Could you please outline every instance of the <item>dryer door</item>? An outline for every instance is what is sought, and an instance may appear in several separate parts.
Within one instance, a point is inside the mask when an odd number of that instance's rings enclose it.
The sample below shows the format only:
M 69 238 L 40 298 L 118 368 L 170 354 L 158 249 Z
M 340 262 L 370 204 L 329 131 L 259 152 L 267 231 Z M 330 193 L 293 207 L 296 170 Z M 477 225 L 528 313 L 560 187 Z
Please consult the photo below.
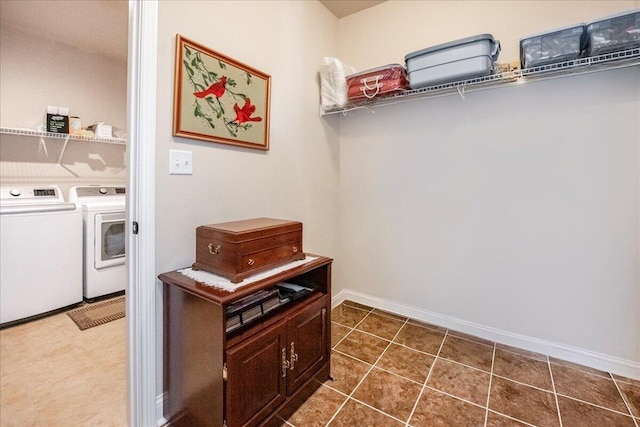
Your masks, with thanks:
M 99 213 L 95 215 L 95 248 L 94 265 L 96 269 L 100 269 L 125 264 L 125 219 L 126 215 L 124 211 L 123 212 L 105 213 Z

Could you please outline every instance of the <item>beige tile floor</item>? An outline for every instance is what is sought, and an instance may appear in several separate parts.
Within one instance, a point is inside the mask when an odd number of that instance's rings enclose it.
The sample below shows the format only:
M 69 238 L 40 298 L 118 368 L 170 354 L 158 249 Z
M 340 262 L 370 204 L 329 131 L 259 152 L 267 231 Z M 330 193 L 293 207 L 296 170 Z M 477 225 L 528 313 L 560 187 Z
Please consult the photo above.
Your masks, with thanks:
M 505 346 L 346 301 L 332 311 L 332 374 L 336 380 L 324 383 L 310 399 L 282 425 L 287 426 L 359 426 L 451 427 L 460 426 L 499 427 L 531 426 L 592 427 L 640 427 L 640 382 L 566 362 L 543 355 Z M 0 426 L 126 426 L 125 318 L 81 332 L 64 313 L 0 331 Z
M 284 426 L 306 426 L 359 427 L 370 426 L 453 427 L 460 426 L 499 427 L 533 426 L 588 427 L 640 427 L 640 381 L 626 378 L 516 348 L 506 346 L 346 301 L 332 311 L 332 374 L 334 381 L 326 381 L 297 412 L 283 422 Z
M 32 426 L 55 427 L 126 426 L 126 320 L 122 318 L 81 332 L 66 314 L 62 313 L 42 319 L 0 330 L 0 427 L 27 427 Z

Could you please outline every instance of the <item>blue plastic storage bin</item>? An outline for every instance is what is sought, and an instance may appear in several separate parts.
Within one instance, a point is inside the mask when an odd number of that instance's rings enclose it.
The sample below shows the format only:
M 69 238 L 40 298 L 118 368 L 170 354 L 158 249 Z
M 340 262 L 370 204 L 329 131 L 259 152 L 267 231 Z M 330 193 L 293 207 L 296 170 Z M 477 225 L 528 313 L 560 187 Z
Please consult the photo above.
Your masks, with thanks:
M 497 59 L 500 52 L 500 42 L 495 40 L 491 34 L 483 34 L 438 45 L 407 54 L 405 57 L 410 87 L 414 89 L 432 85 L 490 75 L 493 70 L 493 64 Z

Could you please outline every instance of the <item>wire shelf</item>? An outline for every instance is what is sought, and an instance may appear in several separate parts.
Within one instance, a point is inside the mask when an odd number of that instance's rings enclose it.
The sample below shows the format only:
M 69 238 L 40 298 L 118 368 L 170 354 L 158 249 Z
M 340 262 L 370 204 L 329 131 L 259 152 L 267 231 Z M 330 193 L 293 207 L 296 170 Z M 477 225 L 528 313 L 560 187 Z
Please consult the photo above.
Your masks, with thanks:
M 46 132 L 29 129 L 14 128 L 0 127 L 0 134 L 15 135 L 27 136 L 51 139 L 61 139 L 66 141 L 73 140 L 122 145 L 126 145 L 126 140 L 119 138 L 84 137 L 85 136 Z
M 640 65 L 640 48 L 633 49 L 573 60 L 534 67 L 521 70 L 514 70 L 482 77 L 452 82 L 399 92 L 392 95 L 350 103 L 344 107 L 325 110 L 321 110 L 321 115 L 325 115 L 341 113 L 345 114 L 350 111 L 365 108 L 370 108 L 395 104 L 414 100 L 459 94 L 464 100 L 464 94 L 471 91 L 541 80 L 576 75 Z

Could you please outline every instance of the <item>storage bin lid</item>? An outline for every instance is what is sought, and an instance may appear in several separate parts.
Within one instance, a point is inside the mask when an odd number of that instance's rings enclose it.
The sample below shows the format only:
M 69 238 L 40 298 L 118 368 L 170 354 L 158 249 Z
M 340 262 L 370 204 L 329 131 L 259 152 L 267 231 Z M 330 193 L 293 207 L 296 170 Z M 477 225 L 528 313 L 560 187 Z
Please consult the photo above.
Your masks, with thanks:
M 449 42 L 441 44 L 434 46 L 410 53 L 405 56 L 405 61 L 420 56 L 438 51 L 447 49 L 458 46 L 464 44 L 471 43 L 479 41 L 488 40 L 492 43 L 497 45 L 497 51 L 491 55 L 495 57 L 494 60 L 497 59 L 497 55 L 500 50 L 500 42 L 494 40 L 493 35 L 489 34 L 481 34 L 479 35 L 473 36 Z
M 520 39 L 520 43 L 529 39 L 542 36 L 551 36 L 557 33 L 560 33 L 565 31 L 574 29 L 580 33 L 584 33 L 585 28 L 586 24 L 584 23 L 579 23 L 564 27 L 558 28 L 527 36 Z
M 640 9 L 635 9 L 630 11 L 626 12 L 619 13 L 614 15 L 607 16 L 591 22 L 587 25 L 587 31 L 591 31 L 594 25 L 600 24 L 606 21 L 614 19 L 628 16 L 631 17 L 631 16 L 636 14 L 640 15 Z M 637 16 L 636 19 L 638 18 Z

